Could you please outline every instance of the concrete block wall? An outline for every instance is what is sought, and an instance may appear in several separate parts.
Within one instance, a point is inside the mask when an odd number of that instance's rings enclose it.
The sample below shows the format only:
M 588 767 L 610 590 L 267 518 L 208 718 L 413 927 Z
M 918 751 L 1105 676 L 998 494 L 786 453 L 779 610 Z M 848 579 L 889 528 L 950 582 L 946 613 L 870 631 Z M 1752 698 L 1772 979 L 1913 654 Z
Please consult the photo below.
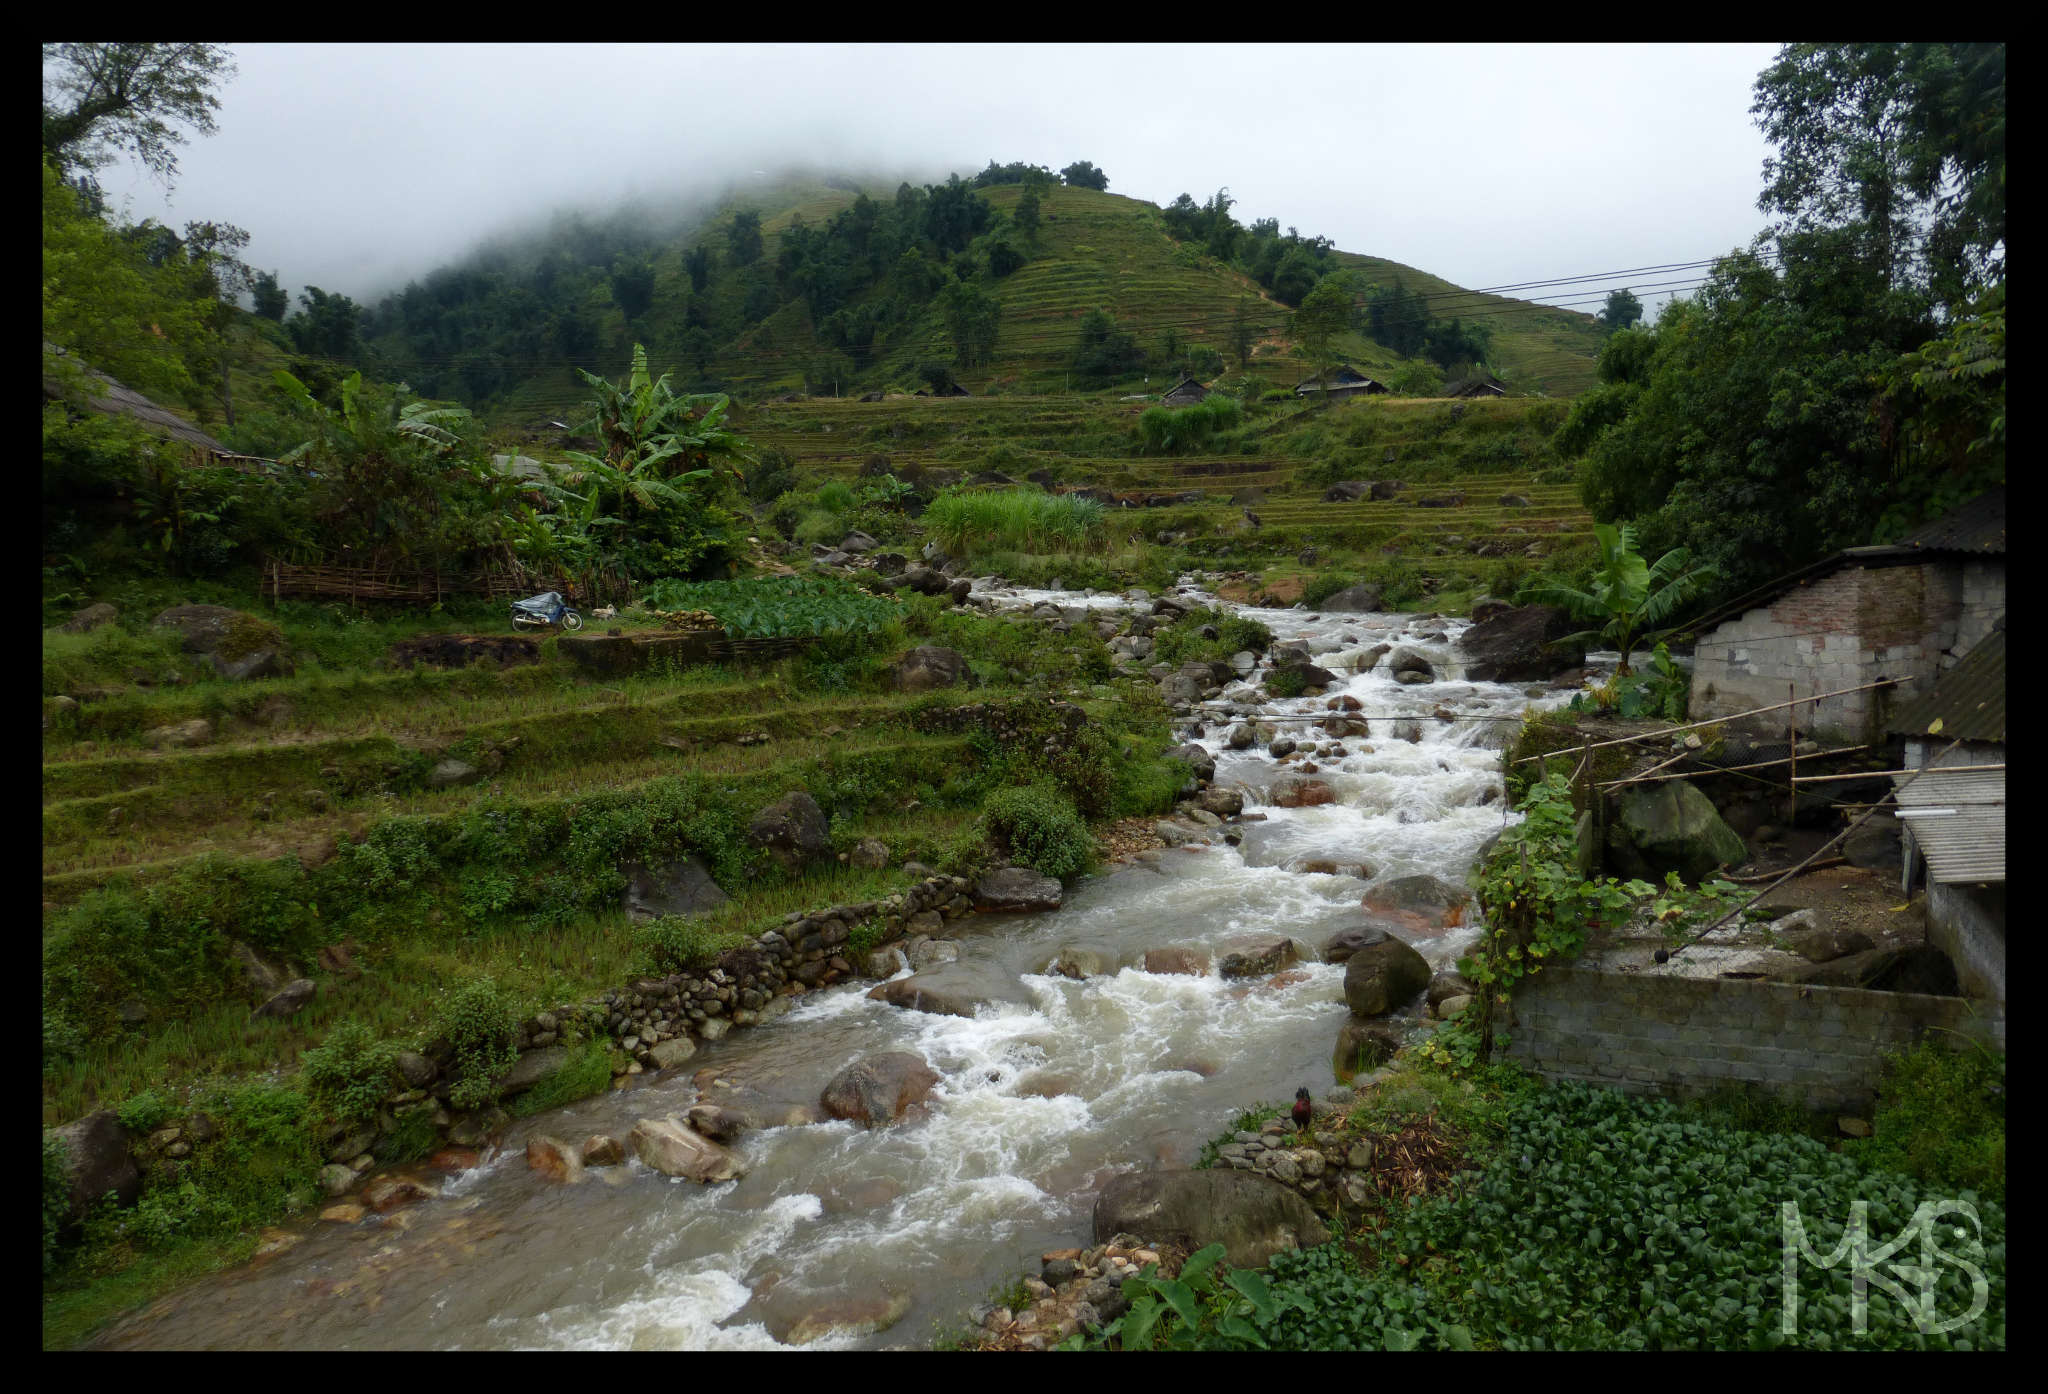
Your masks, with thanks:
M 1691 715 L 1696 721 L 1787 701 L 1789 685 L 1797 696 L 1854 687 L 1888 677 L 1907 678 L 1900 687 L 1833 698 L 1799 711 L 1801 729 L 1834 740 L 1861 740 L 1870 735 L 1883 713 L 1930 683 L 1944 654 L 1954 647 L 1964 615 L 1987 633 L 1994 613 L 2003 614 L 2003 564 L 1969 563 L 1983 572 L 1972 582 L 1963 563 L 1939 561 L 1921 565 L 1878 567 L 1844 566 L 1719 626 L 1700 639 L 1693 672 Z M 1761 725 L 1783 730 L 1783 716 L 1757 718 Z
M 2006 583 L 2004 558 L 1973 559 L 1964 563 L 1959 572 L 1956 628 L 1951 656 L 1944 659 L 1941 665 L 1944 671 L 1965 655 L 2004 618 L 2006 609 Z
M 2004 1004 L 2006 993 L 2005 886 L 2001 883 L 1991 886 L 1932 884 L 1927 892 L 1928 941 L 1948 955 L 1955 966 L 1962 989 L 1971 996 Z
M 1867 1113 L 1875 1101 L 1885 1053 L 1910 1044 L 1934 1027 L 1980 1039 L 2002 1051 L 2005 1045 L 2004 1004 L 1934 996 L 1799 986 L 1745 979 L 1698 979 L 1612 973 L 1580 968 L 1551 968 L 1522 984 L 1516 993 L 1508 1056 L 1548 1077 L 1578 1079 L 1640 1092 L 1694 1094 L 1731 1084 L 1754 1085 L 1810 1108 Z

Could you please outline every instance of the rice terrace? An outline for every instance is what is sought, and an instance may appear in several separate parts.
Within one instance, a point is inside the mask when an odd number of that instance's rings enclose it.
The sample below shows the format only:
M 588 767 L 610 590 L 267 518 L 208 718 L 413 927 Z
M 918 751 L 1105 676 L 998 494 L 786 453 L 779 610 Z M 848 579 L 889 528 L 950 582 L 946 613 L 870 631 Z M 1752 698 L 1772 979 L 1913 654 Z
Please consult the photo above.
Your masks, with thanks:
M 1195 119 L 1191 96 L 1108 48 L 385 47 L 46 43 L 43 50 L 42 1317 L 45 1350 L 2004 1350 L 2006 1339 L 2004 44 L 1562 47 L 1551 58 L 1610 75 L 1597 107 L 1664 94 L 1696 147 L 1677 194 L 1587 181 L 1580 158 L 1628 167 L 1642 121 L 1590 138 L 1493 48 L 1245 47 L 1245 73 L 1307 93 L 1386 78 L 1386 97 L 1302 109 L 1375 159 L 1311 152 L 1298 125 L 1256 115 L 1171 149 L 1122 134 Z M 1057 152 L 1070 137 L 967 98 L 1024 57 L 1103 128 L 1102 163 L 965 162 L 957 142 Z M 1445 63 L 1504 85 L 1550 164 L 1528 181 L 1490 134 L 1394 114 Z M 710 153 L 666 132 L 712 130 L 774 62 L 784 103 Z M 389 159 L 367 184 L 317 111 L 331 87 Z M 874 153 L 789 160 L 808 121 Z M 954 112 L 908 151 L 885 115 Z M 1422 178 L 1407 159 L 1423 143 L 1472 153 Z

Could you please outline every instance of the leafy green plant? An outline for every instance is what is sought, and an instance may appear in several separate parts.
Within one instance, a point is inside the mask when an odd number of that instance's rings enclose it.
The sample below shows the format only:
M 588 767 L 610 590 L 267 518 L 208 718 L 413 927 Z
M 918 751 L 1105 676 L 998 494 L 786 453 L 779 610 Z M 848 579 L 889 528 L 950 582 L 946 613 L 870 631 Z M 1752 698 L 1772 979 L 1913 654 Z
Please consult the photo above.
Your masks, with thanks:
M 681 916 L 661 916 L 641 924 L 634 932 L 636 941 L 645 957 L 650 973 L 657 975 L 667 975 L 701 965 L 713 951 L 714 939 L 702 922 L 694 918 Z
M 733 581 L 686 582 L 672 579 L 654 580 L 642 590 L 642 603 L 655 610 L 701 609 L 711 613 L 734 637 L 755 638 L 878 634 L 898 619 L 900 606 L 839 579 L 783 577 Z
M 1845 1148 L 1869 1166 L 1898 1171 L 1929 1185 L 1955 1187 L 2002 1199 L 2005 1193 L 2006 1057 L 1973 1044 L 1954 1046 L 1943 1040 L 1930 1040 L 1888 1056 L 1872 1136 L 1845 1143 Z
M 177 1103 L 168 1094 L 157 1090 L 145 1090 L 123 1103 L 116 1112 L 123 1128 L 134 1134 L 146 1134 L 161 1128 L 177 1113 Z
M 518 1058 L 514 1043 L 518 1022 L 512 1003 L 490 977 L 474 978 L 451 990 L 440 1002 L 435 1021 L 435 1033 L 447 1041 L 453 1054 L 455 1083 L 449 1097 L 455 1108 L 466 1110 L 481 1108 L 496 1098 L 498 1080 Z
M 324 1103 L 337 1120 L 352 1122 L 373 1118 L 391 1088 L 395 1051 L 363 1023 L 349 1019 L 334 1028 L 320 1046 L 306 1052 L 301 1060 L 310 1095 Z
M 1634 528 L 1626 524 L 1596 524 L 1593 531 L 1600 554 L 1589 584 L 1583 589 L 1549 577 L 1531 586 L 1532 599 L 1563 607 L 1578 619 L 1598 619 L 1599 627 L 1571 637 L 1575 639 L 1597 639 L 1613 643 L 1622 655 L 1617 675 L 1628 675 L 1631 646 L 1644 632 L 1673 617 L 1681 605 L 1716 575 L 1712 568 L 1692 566 L 1688 550 L 1676 547 L 1649 564 L 1636 550 Z
M 1068 799 L 1045 787 L 1002 789 L 991 795 L 984 808 L 983 823 L 988 838 L 1007 849 L 1012 860 L 1046 875 L 1064 880 L 1084 870 L 1093 861 L 1095 846 L 1087 825 Z

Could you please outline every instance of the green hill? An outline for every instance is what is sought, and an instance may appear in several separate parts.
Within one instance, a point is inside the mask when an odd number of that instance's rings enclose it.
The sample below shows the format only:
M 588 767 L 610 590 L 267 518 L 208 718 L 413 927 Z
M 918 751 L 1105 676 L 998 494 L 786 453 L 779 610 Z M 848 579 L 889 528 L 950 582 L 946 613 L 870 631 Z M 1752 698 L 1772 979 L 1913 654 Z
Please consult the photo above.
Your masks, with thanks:
M 1238 344 L 1250 346 L 1242 370 L 1267 389 L 1289 388 L 1312 370 L 1288 329 L 1292 308 L 1241 268 L 1213 257 L 1153 203 L 1058 183 L 1041 190 L 1035 231 L 1018 216 L 1027 186 L 952 184 L 865 190 L 849 180 L 796 181 L 735 196 L 693 224 L 656 230 L 621 219 L 593 226 L 575 221 L 517 247 L 493 246 L 460 266 L 442 268 L 367 312 L 363 331 L 368 365 L 378 376 L 403 377 L 425 394 L 464 400 L 501 425 L 527 425 L 574 410 L 585 394 L 574 367 L 614 374 L 638 341 L 682 382 L 754 399 L 795 393 L 845 396 L 920 386 L 920 366 L 946 363 L 969 392 L 1051 394 L 1112 387 L 1122 394 L 1159 391 L 1188 369 L 1209 380 L 1238 370 Z M 1426 297 L 1429 315 L 1479 325 L 1492 336 L 1486 364 L 1518 395 L 1571 396 L 1591 384 L 1600 335 L 1592 316 L 1471 292 L 1412 267 L 1290 236 L 1282 241 L 1316 267 L 1290 294 L 1324 274 L 1351 273 L 1356 291 L 1393 286 Z M 949 297 L 984 297 L 1000 316 L 991 351 L 970 363 L 947 326 Z M 1128 340 L 1111 368 L 1092 380 L 1071 373 L 1084 315 L 1104 311 Z M 1399 380 L 1407 360 L 1356 331 L 1338 338 L 1336 349 L 1363 372 Z M 741 219 L 758 219 L 759 241 L 749 247 Z

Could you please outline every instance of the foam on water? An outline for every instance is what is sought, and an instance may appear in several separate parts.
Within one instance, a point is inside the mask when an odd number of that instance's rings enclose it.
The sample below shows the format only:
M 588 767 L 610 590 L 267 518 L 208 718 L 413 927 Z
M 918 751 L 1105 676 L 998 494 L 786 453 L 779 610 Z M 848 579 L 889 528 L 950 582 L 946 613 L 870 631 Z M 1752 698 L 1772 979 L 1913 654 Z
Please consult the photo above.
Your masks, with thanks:
M 890 1049 L 917 1052 L 942 1076 L 923 1119 L 869 1131 L 844 1122 L 765 1129 L 736 1144 L 751 1170 L 742 1180 L 708 1188 L 660 1177 L 634 1162 L 574 1187 L 551 1186 L 523 1166 L 523 1133 L 421 1206 L 398 1248 L 439 1235 L 433 1260 L 393 1264 L 358 1313 L 335 1301 L 304 1307 L 308 1278 L 361 1268 L 363 1251 L 329 1225 L 272 1262 L 176 1303 L 147 1330 L 153 1343 L 200 1345 L 376 1345 L 566 1349 L 767 1349 L 805 1305 L 908 1296 L 924 1323 L 946 1323 L 1039 1248 L 1085 1239 L 1092 1195 L 1110 1173 L 1136 1165 L 1189 1163 L 1196 1148 L 1242 1108 L 1328 1081 L 1328 1051 L 1345 1016 L 1342 966 L 1308 961 L 1278 982 L 1143 972 L 1147 949 L 1190 946 L 1212 956 L 1284 935 L 1316 948 L 1331 931 L 1356 920 L 1373 885 L 1418 872 L 1460 881 L 1482 842 L 1504 826 L 1492 718 L 1563 700 L 1463 678 L 1454 645 L 1463 621 L 1253 609 L 1281 641 L 1301 639 L 1341 678 L 1330 694 L 1357 698 L 1372 734 L 1342 738 L 1347 754 L 1316 759 L 1337 803 L 1285 809 L 1264 801 L 1282 770 L 1262 751 L 1225 748 L 1235 716 L 1209 708 L 1202 744 L 1217 755 L 1217 783 L 1241 786 L 1263 820 L 1239 824 L 1243 843 L 1167 851 L 1072 886 L 1061 911 L 965 931 L 962 960 L 1019 976 L 1032 1001 L 987 1007 L 971 1018 L 923 1014 L 868 1000 L 864 983 L 808 994 L 784 1017 L 704 1049 L 716 1071 L 782 1099 L 809 1099 L 845 1063 Z M 569 1138 L 687 1109 L 698 1094 L 686 1071 L 534 1121 Z M 999 607 L 1127 608 L 1127 597 L 1004 587 L 976 591 Z M 1436 669 L 1433 683 L 1398 685 L 1385 663 L 1356 672 L 1362 654 L 1380 643 L 1415 647 Z M 1097 945 L 1115 970 L 1079 982 L 1045 972 L 1064 944 Z M 1247 686 L 1249 719 L 1334 716 L 1323 699 L 1262 700 Z M 1472 923 L 1413 941 L 1434 967 L 1450 964 L 1479 934 Z M 1368 868 L 1371 879 L 1287 870 L 1314 859 Z M 1295 739 L 1331 740 L 1308 720 L 1280 724 Z M 809 1348 L 877 1344 L 879 1339 L 840 1333 Z M 1216 605 L 1213 595 L 1183 583 L 1178 598 Z M 1414 742 L 1395 736 L 1395 723 L 1415 722 Z

